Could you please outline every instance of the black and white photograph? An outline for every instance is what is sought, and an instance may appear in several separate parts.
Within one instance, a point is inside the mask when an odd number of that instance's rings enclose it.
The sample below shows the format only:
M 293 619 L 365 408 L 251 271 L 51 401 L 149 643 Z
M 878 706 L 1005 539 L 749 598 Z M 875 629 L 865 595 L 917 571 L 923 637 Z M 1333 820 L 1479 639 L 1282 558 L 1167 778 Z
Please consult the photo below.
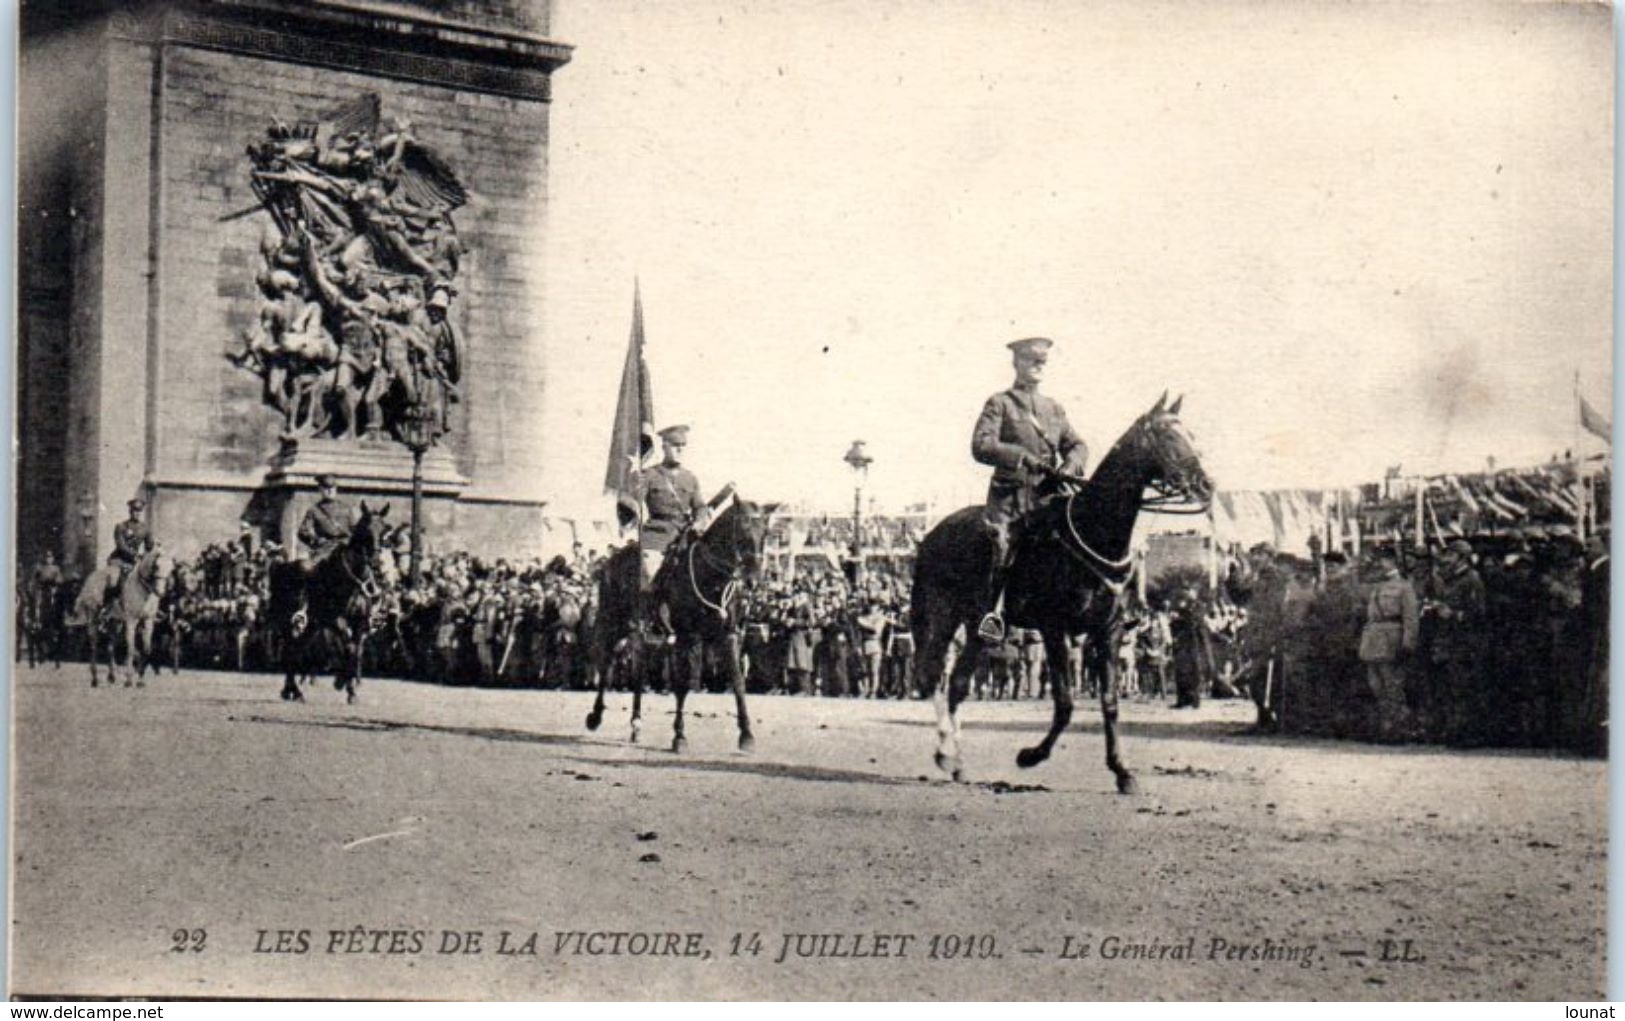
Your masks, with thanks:
M 21 999 L 601 1001 L 1600 1001 L 1606 999 L 1615 102 L 1613 9 L 1605 3 L 1275 0 L 19 0 L 16 61 L 8 995 Z

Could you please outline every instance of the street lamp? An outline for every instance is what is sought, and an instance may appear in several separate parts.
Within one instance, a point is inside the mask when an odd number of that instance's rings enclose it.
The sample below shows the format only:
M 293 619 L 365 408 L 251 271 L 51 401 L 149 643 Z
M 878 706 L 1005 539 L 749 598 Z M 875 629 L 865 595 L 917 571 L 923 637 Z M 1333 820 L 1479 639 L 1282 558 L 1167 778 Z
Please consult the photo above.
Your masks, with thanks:
M 874 459 L 865 451 L 865 441 L 855 440 L 842 459 L 853 469 L 855 484 L 851 554 L 854 565 L 854 582 L 860 579 L 863 569 L 861 546 L 861 514 L 862 492 L 868 469 Z
M 424 454 L 438 437 L 440 418 L 439 410 L 432 401 L 425 399 L 421 389 L 418 395 L 408 406 L 403 414 L 399 431 L 400 439 L 413 454 L 409 583 L 416 588 L 420 578 L 422 551 L 422 466 Z

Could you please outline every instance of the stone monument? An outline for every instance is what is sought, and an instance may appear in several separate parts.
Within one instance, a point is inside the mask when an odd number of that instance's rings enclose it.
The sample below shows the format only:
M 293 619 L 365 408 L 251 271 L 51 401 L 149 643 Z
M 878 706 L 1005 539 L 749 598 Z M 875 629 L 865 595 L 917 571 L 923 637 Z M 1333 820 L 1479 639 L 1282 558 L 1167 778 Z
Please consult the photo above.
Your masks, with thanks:
M 234 536 L 248 519 L 268 538 L 287 538 L 324 472 L 358 497 L 404 502 L 411 489 L 412 456 L 401 441 L 402 416 L 416 403 L 433 407 L 438 440 L 423 461 L 427 524 L 433 546 L 519 554 L 542 541 L 541 409 L 546 395 L 542 318 L 549 101 L 553 72 L 569 60 L 569 48 L 548 39 L 549 0 L 163 0 L 140 6 L 27 3 L 22 29 L 20 186 L 19 553 L 26 559 L 49 547 L 84 565 L 104 555 L 126 499 L 144 494 L 152 530 L 179 557 Z M 62 115 L 31 129 L 27 110 Z

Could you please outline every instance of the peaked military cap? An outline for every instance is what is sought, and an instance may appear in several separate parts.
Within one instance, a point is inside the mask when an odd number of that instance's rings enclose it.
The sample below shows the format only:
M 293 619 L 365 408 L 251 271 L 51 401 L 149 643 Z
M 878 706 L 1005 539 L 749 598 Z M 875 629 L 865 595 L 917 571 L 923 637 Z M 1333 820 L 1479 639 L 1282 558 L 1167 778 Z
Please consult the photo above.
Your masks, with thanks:
M 130 500 L 127 505 L 130 510 L 144 510 L 146 505 L 144 500 L 138 497 Z
M 1043 337 L 1029 337 L 1010 342 L 1007 347 L 1018 356 L 1045 355 L 1055 345 L 1051 339 Z
M 672 425 L 660 430 L 658 434 L 665 442 L 673 444 L 686 445 L 688 441 L 689 425 Z
M 333 475 L 324 473 L 315 476 L 314 481 L 319 488 L 333 488 L 337 486 L 337 480 Z

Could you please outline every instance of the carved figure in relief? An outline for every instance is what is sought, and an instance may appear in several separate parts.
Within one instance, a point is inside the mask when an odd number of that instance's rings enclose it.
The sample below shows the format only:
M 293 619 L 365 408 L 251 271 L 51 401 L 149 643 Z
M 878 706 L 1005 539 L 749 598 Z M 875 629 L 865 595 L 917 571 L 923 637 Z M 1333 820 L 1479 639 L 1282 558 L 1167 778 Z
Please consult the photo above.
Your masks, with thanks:
M 399 437 L 408 410 L 426 403 L 437 434 L 449 430 L 464 360 L 462 342 L 449 316 L 464 249 L 450 214 L 468 201 L 467 192 L 445 159 L 418 139 L 416 127 L 404 117 L 382 119 L 378 95 L 367 93 L 312 122 L 289 124 L 277 118 L 248 149 L 254 193 L 276 226 L 277 238 L 262 245 L 259 313 L 233 362 L 262 377 L 265 401 L 284 415 L 285 436 L 375 436 L 388 431 Z

